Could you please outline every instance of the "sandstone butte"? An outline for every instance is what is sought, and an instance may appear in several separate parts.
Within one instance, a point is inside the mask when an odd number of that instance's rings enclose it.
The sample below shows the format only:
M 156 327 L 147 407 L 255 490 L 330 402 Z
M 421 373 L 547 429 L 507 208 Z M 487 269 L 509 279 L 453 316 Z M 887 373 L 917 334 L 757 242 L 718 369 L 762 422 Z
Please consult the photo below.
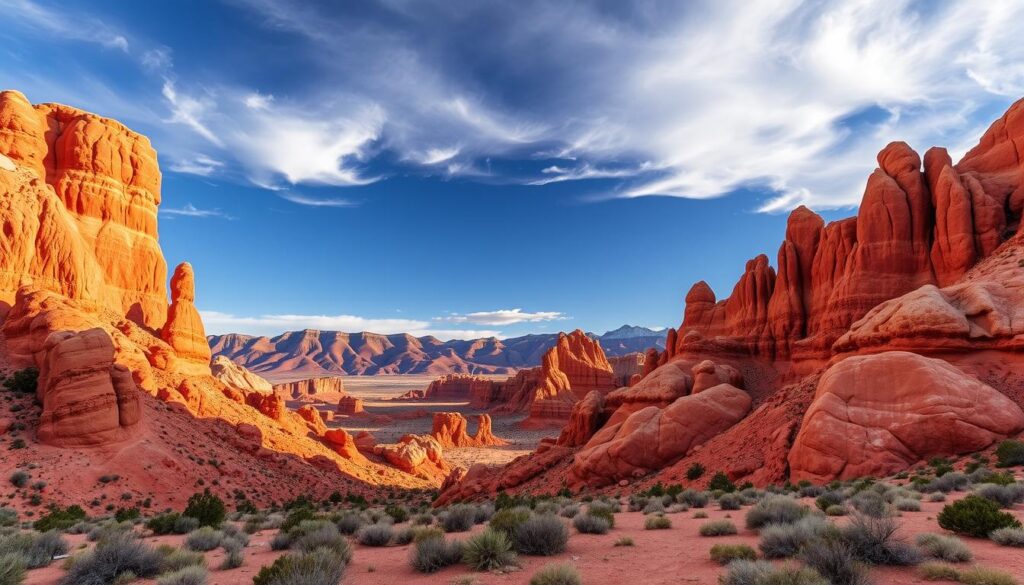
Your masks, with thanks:
M 954 456 L 981 451 L 1024 430 L 1024 377 L 1020 369 L 1024 327 L 1024 234 L 1020 233 L 1024 193 L 1024 99 L 991 125 L 975 146 L 955 165 L 945 149 L 934 147 L 921 156 L 905 143 L 895 141 L 881 149 L 856 216 L 827 224 L 810 209 L 799 207 L 791 213 L 773 265 L 765 254 L 749 260 L 730 295 L 721 301 L 704 281 L 687 291 L 681 325 L 668 331 L 665 351 L 650 350 L 628 387 L 579 395 L 558 440 L 544 440 L 536 451 L 501 467 L 475 466 L 446 482 L 438 504 L 492 494 L 498 490 L 550 492 L 563 485 L 599 487 L 634 481 L 639 488 L 656 482 L 704 485 L 710 475 L 691 483 L 684 471 L 695 463 L 757 485 L 807 479 L 815 482 L 892 474 L 935 456 Z
M 152 499 L 154 507 L 183 506 L 197 477 L 212 481 L 225 497 L 238 488 L 255 502 L 284 501 L 301 493 L 322 497 L 336 490 L 372 494 L 375 485 L 422 489 L 439 485 L 447 468 L 441 449 L 428 438 L 412 439 L 389 452 L 360 453 L 349 436 L 326 428 L 321 414 L 311 407 L 291 412 L 265 381 L 218 359 L 212 366 L 203 324 L 195 306 L 195 273 L 187 262 L 175 268 L 168 287 L 168 269 L 156 236 L 161 180 L 156 153 L 148 139 L 115 121 L 59 104 L 33 105 L 18 91 L 0 91 L 0 284 L 0 364 L 11 370 L 33 366 L 39 369 L 38 406 L 27 400 L 20 418 L 28 424 L 29 446 L 5 455 L 12 466 L 28 461 L 62 471 L 50 480 L 50 490 L 73 503 L 91 500 L 100 475 L 118 473 L 123 489 Z M 215 459 L 220 463 L 215 469 L 195 462 Z M 310 391 L 320 392 L 325 382 L 314 381 Z
M 493 435 L 491 417 L 486 414 L 477 415 L 477 432 L 471 437 L 468 433 L 468 421 L 462 414 L 454 412 L 434 412 L 433 417 L 431 435 L 444 447 L 472 447 L 499 446 L 508 444 L 507 442 Z
M 336 399 L 346 395 L 343 378 L 335 377 L 321 377 L 274 384 L 272 389 L 274 393 L 278 394 L 287 399 L 295 399 L 302 400 L 328 397 Z

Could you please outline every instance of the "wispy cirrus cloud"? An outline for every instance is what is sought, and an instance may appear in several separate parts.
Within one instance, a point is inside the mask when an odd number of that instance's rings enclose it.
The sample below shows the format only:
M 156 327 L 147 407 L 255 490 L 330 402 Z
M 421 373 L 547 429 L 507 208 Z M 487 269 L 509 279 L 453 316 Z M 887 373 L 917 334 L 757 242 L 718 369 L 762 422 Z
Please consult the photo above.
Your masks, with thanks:
M 457 329 L 437 328 L 429 321 L 409 319 L 368 318 L 354 315 L 313 315 L 291 314 L 267 314 L 255 316 L 240 316 L 224 312 L 208 310 L 201 310 L 200 312 L 207 334 L 242 333 L 253 335 L 275 335 L 288 331 L 307 329 L 350 332 L 371 332 L 385 335 L 406 333 L 418 337 L 430 335 L 444 340 L 455 339 L 474 339 L 488 337 L 502 337 L 501 331 L 486 329 Z
M 5 22 L 17 26 L 21 26 L 65 39 L 96 44 L 112 49 L 128 52 L 129 48 L 128 38 L 115 28 L 92 16 L 80 15 L 71 16 L 63 10 L 53 10 L 31 0 L 1 0 L 0 5 Z
M 172 161 L 169 166 L 170 170 L 181 173 L 197 175 L 207 177 L 225 166 L 223 162 L 214 159 L 205 155 L 200 154 L 190 158 Z
M 499 326 L 505 326 L 520 323 L 553 321 L 568 319 L 562 312 L 525 312 L 519 308 L 512 309 L 502 309 L 490 311 L 482 311 L 463 314 L 452 314 L 436 318 L 438 320 L 459 323 L 468 323 L 480 325 Z
M 234 218 L 218 209 L 203 209 L 197 208 L 191 203 L 186 203 L 182 208 L 161 207 L 159 211 L 160 214 L 173 217 L 182 217 L 205 218 L 218 217 L 231 220 Z
M 340 198 L 319 198 L 311 197 L 288 191 L 277 191 L 278 196 L 295 204 L 312 207 L 334 207 L 338 208 L 351 207 L 357 207 L 359 203 L 348 199 Z

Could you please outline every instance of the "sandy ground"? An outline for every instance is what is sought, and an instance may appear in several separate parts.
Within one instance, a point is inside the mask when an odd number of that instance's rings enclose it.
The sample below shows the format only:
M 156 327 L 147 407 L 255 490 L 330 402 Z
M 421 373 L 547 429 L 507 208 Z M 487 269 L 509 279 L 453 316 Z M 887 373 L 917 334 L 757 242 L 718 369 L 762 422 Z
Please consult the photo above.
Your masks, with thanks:
M 724 569 L 708 559 L 710 547 L 718 543 L 745 543 L 757 549 L 758 538 L 755 532 L 742 528 L 746 509 L 726 513 L 712 505 L 705 509 L 709 519 L 694 519 L 694 511 L 668 515 L 673 527 L 667 530 L 643 530 L 644 516 L 637 512 L 616 514 L 616 527 L 605 535 L 583 535 L 571 528 L 567 552 L 551 557 L 519 557 L 520 568 L 506 573 L 477 573 L 462 565 L 451 566 L 430 576 L 416 573 L 407 562 L 413 545 L 376 548 L 354 545 L 354 556 L 343 581 L 347 585 L 389 585 L 396 583 L 447 585 L 461 577 L 473 577 L 479 585 L 524 585 L 541 566 L 552 562 L 569 563 L 579 570 L 585 585 L 615 585 L 625 583 L 660 585 L 687 583 L 714 585 Z M 271 563 L 279 555 L 268 548 L 272 530 L 255 534 L 245 552 L 245 565 L 229 571 L 211 570 L 210 585 L 248 585 L 260 566 Z M 1019 549 L 999 546 L 987 540 L 963 538 L 975 556 L 975 564 L 1001 570 L 1024 580 L 1024 556 Z M 934 519 L 944 504 L 923 502 L 921 512 L 904 512 L 901 517 L 902 535 L 909 540 L 921 532 L 942 532 Z M 924 583 L 913 568 L 880 568 L 871 570 L 878 585 L 902 585 Z M 710 519 L 730 518 L 740 529 L 738 536 L 700 537 L 699 526 Z M 57 561 L 50 567 L 29 572 L 28 585 L 55 585 L 63 572 Z M 169 536 L 146 539 L 151 544 L 165 543 L 179 545 L 183 537 Z M 220 550 L 207 553 L 209 567 L 218 567 L 223 554 Z M 634 547 L 615 547 L 613 542 L 625 536 L 632 537 Z M 1018 505 L 1012 513 L 1024 519 L 1024 506 Z M 470 533 L 449 534 L 448 538 L 463 539 Z M 85 542 L 80 535 L 70 539 L 77 545 Z M 474 532 L 482 530 L 484 526 L 476 526 Z M 813 507 L 813 500 L 804 501 Z
M 393 375 L 389 376 L 351 376 L 343 378 L 347 393 L 363 400 L 366 414 L 361 416 L 336 416 L 334 421 L 326 423 L 329 428 L 343 428 L 353 435 L 361 431 L 370 431 L 380 443 L 396 442 L 404 434 L 426 434 L 432 430 L 432 412 L 452 411 L 461 413 L 470 420 L 469 433 L 476 432 L 474 416 L 488 411 L 471 408 L 467 401 L 393 400 L 408 391 L 425 389 L 436 376 L 432 375 Z M 517 424 L 526 416 L 520 414 L 506 415 L 491 413 L 493 433 L 511 444 L 501 447 L 445 449 L 445 458 L 452 464 L 467 467 L 475 463 L 504 464 L 519 456 L 533 451 L 543 437 L 557 436 L 559 428 L 522 430 Z M 336 399 L 312 403 L 322 409 L 333 409 L 336 405 Z M 309 402 L 291 401 L 288 406 L 296 408 Z M 507 376 L 494 376 L 496 380 Z

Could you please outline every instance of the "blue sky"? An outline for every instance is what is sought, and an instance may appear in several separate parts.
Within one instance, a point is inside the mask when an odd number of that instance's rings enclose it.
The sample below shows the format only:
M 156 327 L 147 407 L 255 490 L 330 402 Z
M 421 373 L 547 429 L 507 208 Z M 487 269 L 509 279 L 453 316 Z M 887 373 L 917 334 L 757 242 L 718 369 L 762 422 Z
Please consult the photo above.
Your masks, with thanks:
M 164 173 L 160 239 L 169 264 L 190 260 L 197 271 L 197 300 L 209 332 L 275 333 L 304 327 L 469 337 L 584 328 L 599 332 L 627 323 L 656 327 L 679 324 L 686 290 L 703 278 L 724 298 L 749 258 L 763 252 L 774 260 L 789 209 L 803 202 L 831 220 L 853 214 L 878 149 L 897 138 L 922 151 L 938 143 L 959 157 L 1024 90 L 1024 48 L 1014 27 L 1024 16 L 1021 2 L 798 1 L 734 2 L 486 2 L 386 0 L 342 3 L 257 0 L 116 2 L 0 0 L 0 86 L 21 90 L 34 102 L 59 101 L 113 117 L 152 138 Z

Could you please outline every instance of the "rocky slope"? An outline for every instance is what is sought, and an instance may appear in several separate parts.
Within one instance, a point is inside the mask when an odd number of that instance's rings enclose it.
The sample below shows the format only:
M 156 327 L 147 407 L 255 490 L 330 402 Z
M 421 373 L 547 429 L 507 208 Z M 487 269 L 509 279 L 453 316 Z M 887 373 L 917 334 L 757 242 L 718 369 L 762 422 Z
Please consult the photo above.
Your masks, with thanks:
M 35 401 L 26 396 L 12 398 L 22 404 L 3 418 L 3 441 L 26 441 L 25 449 L 11 450 L 2 462 L 4 473 L 25 462 L 56 462 L 69 472 L 51 481 L 47 496 L 81 503 L 93 498 L 74 498 L 103 486 L 81 482 L 99 472 L 118 473 L 125 491 L 149 495 L 157 507 L 183 504 L 182 491 L 193 491 L 195 479 L 207 475 L 195 461 L 231 462 L 215 473 L 226 480 L 213 485 L 227 496 L 228 486 L 260 486 L 250 496 L 266 504 L 303 493 L 323 496 L 338 487 L 369 494 L 374 486 L 425 487 L 440 485 L 439 471 L 425 472 L 407 464 L 396 468 L 383 455 L 368 459 L 326 439 L 325 423 L 315 411 L 290 412 L 277 395 L 265 393 L 259 380 L 238 371 L 213 373 L 202 321 L 196 309 L 193 269 L 186 263 L 177 266 L 167 287 L 167 267 L 156 238 L 160 183 L 156 154 L 148 140 L 114 121 L 59 104 L 31 105 L 21 93 L 0 91 L 0 290 L 0 362 L 8 372 L 34 366 L 39 372 Z M 442 469 L 441 451 L 433 450 L 430 469 Z M 200 444 L 185 446 L 188 437 L 208 437 Z
M 271 338 L 232 334 L 209 336 L 209 343 L 215 356 L 224 356 L 270 380 L 279 381 L 335 375 L 420 374 L 509 374 L 519 369 L 538 366 L 543 354 L 558 342 L 558 334 L 529 335 L 502 340 L 494 338 L 442 341 L 430 336 L 418 338 L 405 334 L 387 335 L 305 330 L 285 333 Z M 624 326 L 603 335 L 587 334 L 600 341 L 608 356 L 620 356 L 653 348 L 664 349 L 664 335 L 645 328 Z
M 471 468 L 460 482 L 451 482 L 439 501 L 453 501 L 499 490 L 548 490 L 559 485 L 603 487 L 621 481 L 687 483 L 685 470 L 698 463 L 733 480 L 765 484 L 806 478 L 816 482 L 895 473 L 934 456 L 957 456 L 990 448 L 996 442 L 1024 431 L 1024 378 L 1018 372 L 1024 288 L 1024 235 L 1019 233 L 1024 197 L 1024 100 L 1015 103 L 955 166 L 944 149 L 932 147 L 922 158 L 905 143 L 892 142 L 878 154 L 878 168 L 869 176 L 858 216 L 828 224 L 803 206 L 791 213 L 774 268 L 764 254 L 749 261 L 730 296 L 720 302 L 707 284 L 699 281 L 687 294 L 683 323 L 667 332 L 665 352 L 649 352 L 639 383 L 610 392 L 593 392 L 577 403 L 560 437 L 501 469 Z

